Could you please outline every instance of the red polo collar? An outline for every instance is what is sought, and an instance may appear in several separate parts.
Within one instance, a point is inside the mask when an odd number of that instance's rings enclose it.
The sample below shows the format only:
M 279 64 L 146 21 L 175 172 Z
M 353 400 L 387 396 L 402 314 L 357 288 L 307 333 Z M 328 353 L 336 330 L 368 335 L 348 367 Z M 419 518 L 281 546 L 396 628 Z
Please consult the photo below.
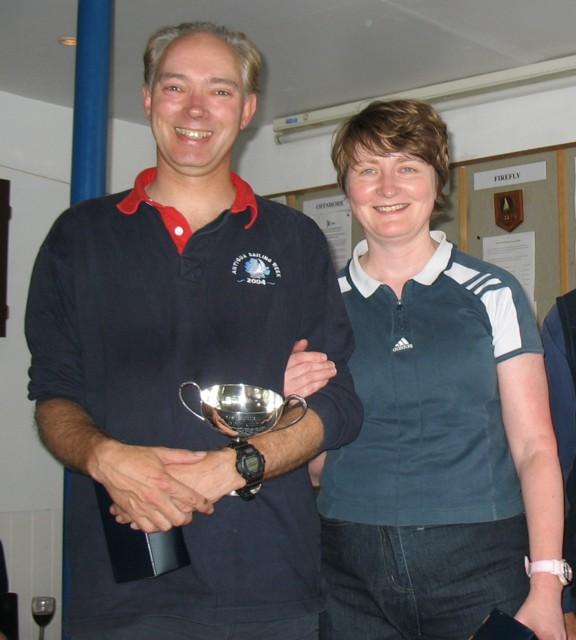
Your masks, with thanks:
M 157 170 L 155 166 L 144 170 L 137 176 L 133 189 L 117 206 L 118 210 L 125 215 L 131 215 L 136 213 L 141 203 L 148 203 L 158 210 L 166 227 L 181 254 L 192 233 L 186 220 L 182 214 L 173 207 L 163 205 L 150 199 L 145 188 L 155 180 Z M 236 192 L 234 201 L 229 211 L 234 214 L 243 213 L 248 207 L 250 211 L 250 218 L 244 229 L 250 229 L 255 223 L 258 216 L 258 208 L 254 192 L 249 184 L 243 180 L 235 173 L 231 173 L 231 180 Z

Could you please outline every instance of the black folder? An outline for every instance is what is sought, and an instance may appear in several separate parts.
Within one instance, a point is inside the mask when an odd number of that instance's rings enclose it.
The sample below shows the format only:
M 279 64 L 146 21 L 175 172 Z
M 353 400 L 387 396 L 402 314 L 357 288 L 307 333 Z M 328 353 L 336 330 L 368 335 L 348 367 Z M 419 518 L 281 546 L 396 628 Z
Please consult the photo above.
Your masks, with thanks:
M 469 640 L 537 640 L 537 637 L 531 629 L 521 623 L 511 616 L 498 609 L 494 609 L 471 638 Z
M 147 533 L 131 529 L 130 526 L 117 523 L 109 511 L 112 502 L 105 488 L 98 483 L 94 483 L 96 491 L 103 526 L 115 581 L 119 583 L 154 577 L 176 570 L 190 564 L 190 560 L 183 536 L 181 528 L 174 528 L 167 532 Z

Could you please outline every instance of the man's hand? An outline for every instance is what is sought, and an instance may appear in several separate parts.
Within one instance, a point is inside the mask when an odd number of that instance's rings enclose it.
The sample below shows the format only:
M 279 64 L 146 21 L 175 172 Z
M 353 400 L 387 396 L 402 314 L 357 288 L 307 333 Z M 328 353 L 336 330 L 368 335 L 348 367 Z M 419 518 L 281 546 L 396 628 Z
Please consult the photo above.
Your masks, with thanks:
M 193 488 L 181 483 L 166 470 L 166 465 L 192 465 L 204 459 L 206 453 L 177 449 L 128 445 L 115 440 L 102 431 L 83 407 L 61 397 L 36 403 L 36 418 L 42 442 L 57 459 L 69 468 L 87 475 L 105 487 L 112 500 L 111 512 L 120 523 L 128 523 L 135 528 L 149 533 L 187 524 L 191 521 L 194 511 L 209 514 L 214 511 L 211 502 Z
M 119 523 L 130 523 L 132 527 L 146 532 L 165 531 L 175 526 L 181 526 L 190 523 L 194 512 L 209 514 L 213 512 L 213 505 L 202 494 L 183 483 L 169 473 L 168 468 L 180 465 L 193 465 L 203 460 L 206 454 L 202 452 L 196 453 L 185 450 L 156 447 L 146 447 L 126 445 L 113 440 L 107 440 L 100 443 L 95 449 L 88 466 L 89 474 L 105 487 L 114 503 L 110 510 Z
M 236 470 L 236 451 L 230 448 L 206 452 L 203 459 L 193 464 L 166 464 L 166 469 L 174 478 L 207 498 L 211 503 L 215 503 L 233 491 L 242 487 L 247 483 Z
M 286 367 L 284 381 L 284 395 L 296 394 L 305 397 L 309 396 L 324 387 L 332 377 L 336 376 L 336 368 L 334 362 L 328 360 L 326 353 L 306 351 L 309 342 L 305 339 L 301 339 L 295 343 Z

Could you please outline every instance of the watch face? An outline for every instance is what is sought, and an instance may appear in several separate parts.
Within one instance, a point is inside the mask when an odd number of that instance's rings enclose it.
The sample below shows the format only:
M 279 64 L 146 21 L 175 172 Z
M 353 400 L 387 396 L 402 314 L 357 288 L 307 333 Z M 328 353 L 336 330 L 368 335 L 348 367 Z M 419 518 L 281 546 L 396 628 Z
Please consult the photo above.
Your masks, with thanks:
M 255 475 L 260 473 L 261 469 L 260 460 L 258 455 L 252 454 L 244 457 L 244 464 L 247 472 L 251 475 Z
M 572 581 L 573 577 L 573 571 L 568 562 L 564 561 L 562 563 L 562 568 L 563 576 L 566 581 L 566 585 Z
M 264 465 L 265 467 L 264 457 L 260 454 L 256 448 L 251 445 L 245 445 L 242 447 L 237 449 L 238 454 L 237 463 L 237 467 L 240 474 L 248 481 L 261 480 L 264 472 Z

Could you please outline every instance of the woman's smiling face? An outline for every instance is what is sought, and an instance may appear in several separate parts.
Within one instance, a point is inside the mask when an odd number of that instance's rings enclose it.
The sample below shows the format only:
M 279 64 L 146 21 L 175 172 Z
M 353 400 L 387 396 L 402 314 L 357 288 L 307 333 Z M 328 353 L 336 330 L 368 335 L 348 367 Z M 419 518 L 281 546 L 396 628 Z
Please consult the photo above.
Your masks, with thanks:
M 420 158 L 400 152 L 393 152 L 383 155 L 377 155 L 361 148 L 346 176 L 347 195 L 353 212 L 366 234 L 368 240 L 373 239 L 380 243 L 387 240 L 409 240 L 423 233 L 428 234 L 430 217 L 434 209 L 437 190 L 437 178 L 433 167 Z

